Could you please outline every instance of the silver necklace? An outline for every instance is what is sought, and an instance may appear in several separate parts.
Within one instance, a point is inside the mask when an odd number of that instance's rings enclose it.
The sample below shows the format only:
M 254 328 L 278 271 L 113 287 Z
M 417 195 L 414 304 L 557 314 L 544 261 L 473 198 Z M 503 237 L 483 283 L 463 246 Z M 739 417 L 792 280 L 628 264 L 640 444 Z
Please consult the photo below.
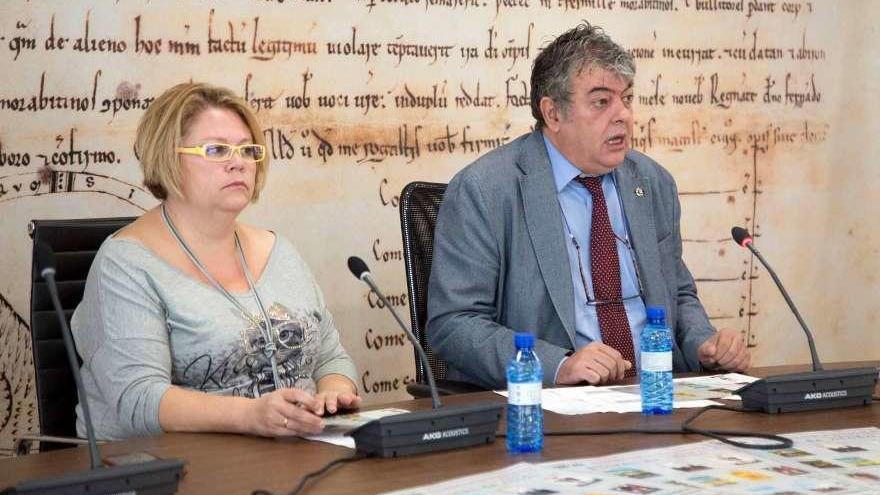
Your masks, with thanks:
M 193 263 L 217 291 L 219 292 L 238 309 L 244 318 L 252 323 L 263 333 L 264 341 L 263 352 L 269 360 L 271 364 L 274 385 L 276 390 L 282 388 L 278 371 L 276 355 L 277 348 L 272 337 L 271 320 L 255 286 L 243 251 L 237 231 L 234 232 L 234 241 L 239 263 L 244 272 L 250 291 L 254 296 L 262 315 L 262 320 L 250 312 L 211 275 L 184 240 L 171 220 L 164 203 L 161 207 L 162 216 L 166 225 L 182 249 Z

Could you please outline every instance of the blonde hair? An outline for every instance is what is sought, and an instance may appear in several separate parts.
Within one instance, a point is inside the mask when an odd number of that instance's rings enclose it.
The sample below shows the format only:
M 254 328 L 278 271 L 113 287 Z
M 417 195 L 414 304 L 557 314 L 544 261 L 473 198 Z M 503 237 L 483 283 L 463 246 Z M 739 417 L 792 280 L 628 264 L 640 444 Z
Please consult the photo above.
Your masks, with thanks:
M 266 146 L 265 140 L 257 119 L 245 101 L 228 89 L 207 84 L 190 82 L 178 84 L 167 90 L 152 103 L 142 117 L 138 125 L 134 147 L 135 155 L 139 160 L 144 176 L 144 184 L 157 199 L 164 200 L 171 194 L 182 197 L 180 157 L 176 150 L 195 119 L 202 111 L 211 108 L 219 108 L 231 110 L 239 116 L 250 130 L 253 143 Z M 257 164 L 253 194 L 250 202 L 256 202 L 265 183 L 269 159 L 267 150 L 266 156 Z

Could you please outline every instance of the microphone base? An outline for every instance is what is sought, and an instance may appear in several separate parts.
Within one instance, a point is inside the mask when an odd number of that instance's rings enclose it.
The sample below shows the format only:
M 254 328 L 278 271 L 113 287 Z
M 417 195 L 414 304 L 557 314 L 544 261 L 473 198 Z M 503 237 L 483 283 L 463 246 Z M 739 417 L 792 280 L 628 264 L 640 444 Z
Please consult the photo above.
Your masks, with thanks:
M 778 413 L 838 408 L 870 404 L 878 375 L 878 370 L 874 367 L 815 371 L 771 376 L 754 382 L 734 392 L 741 396 L 743 407 L 747 409 L 757 409 L 769 413 Z
M 177 491 L 178 483 L 183 475 L 183 461 L 176 459 L 162 459 L 142 463 L 105 467 L 43 479 L 29 480 L 3 491 L 3 493 L 24 494 L 98 494 L 131 493 L 157 495 L 172 494 Z
M 407 413 L 380 418 L 363 425 L 349 433 L 355 440 L 356 450 L 367 455 L 388 458 L 446 450 L 493 443 L 496 437 L 497 427 L 502 414 L 503 404 L 487 402 L 461 406 L 444 406 L 436 409 Z

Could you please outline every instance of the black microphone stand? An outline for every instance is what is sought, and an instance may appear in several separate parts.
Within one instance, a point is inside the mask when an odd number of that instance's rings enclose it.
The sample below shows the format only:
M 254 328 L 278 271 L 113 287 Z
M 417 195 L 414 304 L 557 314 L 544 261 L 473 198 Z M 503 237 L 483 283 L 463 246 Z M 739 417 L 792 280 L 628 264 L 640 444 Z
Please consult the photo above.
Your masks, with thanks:
M 812 359 L 813 371 L 821 371 L 823 368 L 817 353 L 813 335 L 777 275 L 759 251 L 754 247 L 753 242 L 747 242 L 744 246 L 748 249 L 756 256 L 768 272 L 780 291 L 784 299 L 806 335 Z
M 398 314 L 375 283 L 369 271 L 364 271 L 359 278 L 368 285 L 373 292 L 378 296 L 380 300 L 390 311 L 398 324 L 404 331 L 410 341 L 416 350 L 422 363 L 428 363 L 428 359 L 424 350 L 411 331 L 406 326 Z M 435 409 L 442 406 L 439 396 L 432 370 L 428 366 L 426 375 L 428 382 L 432 399 L 432 404 Z
M 148 493 L 156 495 L 176 493 L 179 481 L 183 474 L 183 461 L 176 459 L 159 459 L 136 463 L 107 466 L 102 464 L 98 450 L 96 436 L 89 412 L 87 395 L 83 386 L 73 340 L 58 295 L 55 279 L 55 258 L 51 248 L 42 242 L 37 241 L 35 250 L 36 264 L 41 276 L 46 282 L 58 318 L 67 354 L 83 413 L 88 439 L 91 469 L 49 478 L 29 480 L 3 490 L 1 494 L 46 494 L 73 493 L 104 494 L 127 493 Z
M 425 368 L 432 397 L 433 406 L 431 410 L 412 412 L 380 418 L 367 423 L 349 433 L 354 439 L 357 451 L 369 455 L 385 457 L 394 457 L 494 443 L 503 404 L 492 402 L 483 402 L 460 406 L 442 406 L 439 397 L 432 370 L 424 350 L 412 332 L 404 323 L 374 282 L 365 262 L 357 257 L 350 257 L 347 264 L 353 275 L 367 284 L 394 317 L 415 348 Z
M 47 266 L 41 270 L 40 276 L 46 281 L 59 323 L 68 360 L 73 376 L 76 388 L 81 397 L 80 401 L 87 434 L 91 466 L 92 470 L 102 467 L 88 402 L 85 398 L 84 388 L 79 371 L 79 364 L 77 360 L 75 348 L 63 311 L 58 310 L 62 307 L 60 302 L 54 277 L 56 272 L 55 267 Z
M 747 385 L 736 391 L 742 398 L 744 408 L 761 410 L 770 413 L 776 413 L 822 409 L 829 409 L 870 404 L 877 377 L 878 369 L 869 367 L 844 369 L 825 370 L 819 359 L 812 334 L 775 272 L 760 253 L 753 245 L 753 240 L 747 230 L 740 227 L 734 227 L 731 232 L 733 239 L 740 245 L 750 250 L 767 270 L 799 323 L 807 338 L 811 354 L 813 371 L 809 372 L 778 375 L 770 376 Z

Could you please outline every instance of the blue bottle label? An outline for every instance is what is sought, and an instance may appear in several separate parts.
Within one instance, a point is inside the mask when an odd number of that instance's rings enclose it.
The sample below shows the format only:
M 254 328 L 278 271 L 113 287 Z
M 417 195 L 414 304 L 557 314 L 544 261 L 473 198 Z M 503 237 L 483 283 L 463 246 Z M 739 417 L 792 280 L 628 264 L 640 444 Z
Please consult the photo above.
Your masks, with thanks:
M 672 351 L 660 352 L 649 352 L 643 351 L 641 354 L 641 368 L 643 371 L 660 372 L 672 371 Z
M 541 390 L 542 386 L 541 382 L 529 382 L 525 383 L 508 383 L 508 403 L 512 405 L 541 405 Z

